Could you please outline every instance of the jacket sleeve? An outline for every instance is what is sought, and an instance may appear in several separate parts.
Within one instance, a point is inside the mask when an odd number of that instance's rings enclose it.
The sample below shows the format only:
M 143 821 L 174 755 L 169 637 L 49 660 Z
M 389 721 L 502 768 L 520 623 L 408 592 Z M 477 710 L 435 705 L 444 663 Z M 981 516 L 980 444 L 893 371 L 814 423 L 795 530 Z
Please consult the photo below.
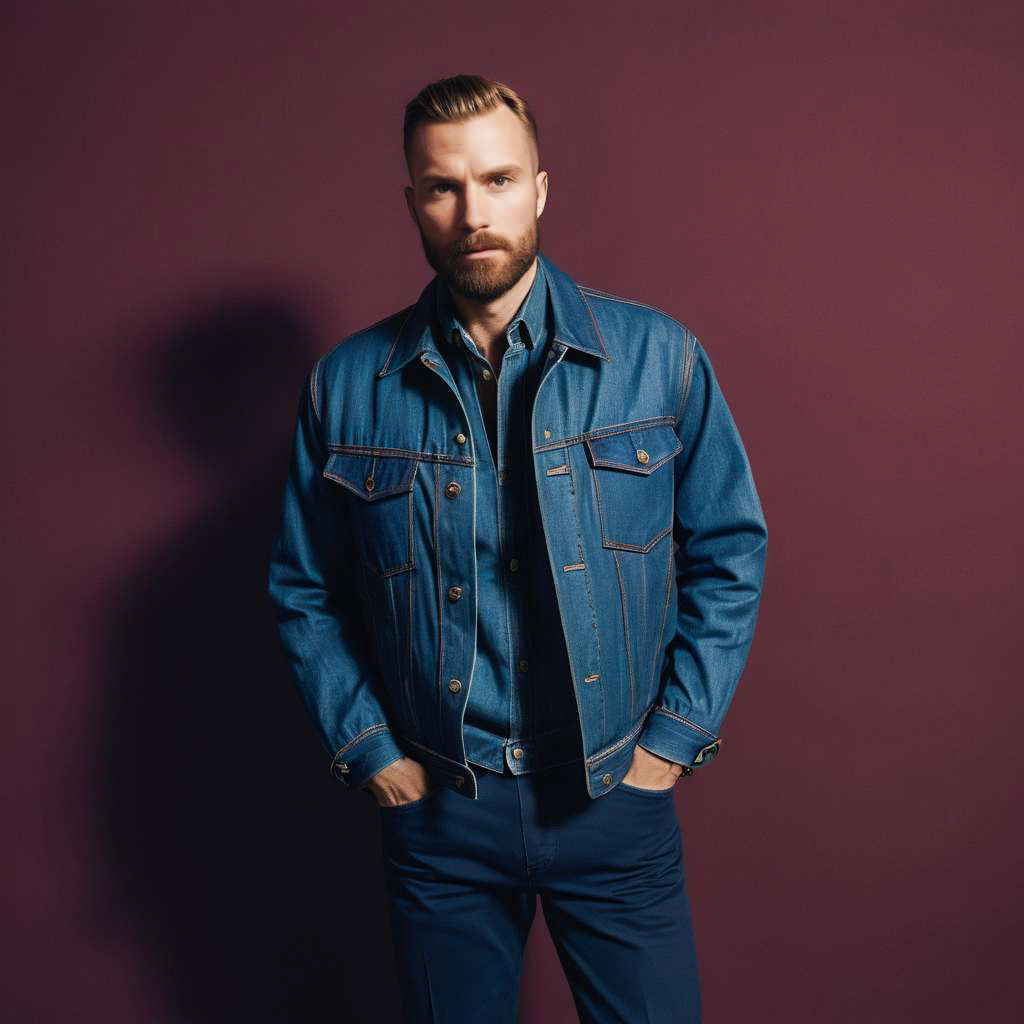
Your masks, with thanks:
M 267 583 L 278 630 L 292 673 L 332 760 L 331 773 L 353 787 L 361 787 L 379 770 L 404 755 L 392 736 L 378 689 L 360 609 L 355 573 L 339 571 L 358 557 L 345 516 L 346 502 L 330 489 L 322 474 L 327 455 L 317 403 L 321 359 L 313 368 L 300 399 L 279 528 L 272 542 Z
M 683 446 L 675 461 L 675 506 L 673 535 L 676 545 L 677 619 L 667 647 L 658 699 L 637 742 L 647 750 L 684 766 L 684 774 L 718 753 L 720 729 L 746 661 L 754 631 L 763 580 L 767 537 L 766 524 L 745 450 L 706 353 L 692 334 L 686 330 L 676 432 Z

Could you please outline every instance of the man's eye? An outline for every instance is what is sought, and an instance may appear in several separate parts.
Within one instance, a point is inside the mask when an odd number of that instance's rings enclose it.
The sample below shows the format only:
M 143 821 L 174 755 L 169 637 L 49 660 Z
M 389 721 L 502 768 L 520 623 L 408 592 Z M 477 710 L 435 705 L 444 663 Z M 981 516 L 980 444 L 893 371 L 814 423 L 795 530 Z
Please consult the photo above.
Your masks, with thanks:
M 491 180 L 498 184 L 501 181 L 508 181 L 507 177 L 502 175 L 497 175 Z
M 433 186 L 431 190 L 432 192 L 436 191 L 440 189 L 445 189 L 450 187 L 448 183 L 438 183 Z

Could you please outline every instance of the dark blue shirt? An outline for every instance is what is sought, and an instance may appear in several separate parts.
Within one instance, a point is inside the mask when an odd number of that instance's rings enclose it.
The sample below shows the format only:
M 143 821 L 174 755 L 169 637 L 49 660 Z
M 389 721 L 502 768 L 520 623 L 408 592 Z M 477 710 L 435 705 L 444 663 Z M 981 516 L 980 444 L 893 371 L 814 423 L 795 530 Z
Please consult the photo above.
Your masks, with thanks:
M 582 742 L 568 659 L 539 513 L 533 469 L 530 422 L 534 398 L 550 346 L 553 323 L 545 274 L 538 262 L 533 285 L 506 329 L 507 345 L 497 375 L 460 322 L 446 284 L 438 277 L 436 306 L 438 346 L 448 364 L 469 417 L 476 458 L 476 521 L 478 588 L 477 651 L 463 725 L 467 759 L 475 765 L 516 775 L 582 758 Z M 489 389 L 497 417 L 491 434 L 480 397 Z

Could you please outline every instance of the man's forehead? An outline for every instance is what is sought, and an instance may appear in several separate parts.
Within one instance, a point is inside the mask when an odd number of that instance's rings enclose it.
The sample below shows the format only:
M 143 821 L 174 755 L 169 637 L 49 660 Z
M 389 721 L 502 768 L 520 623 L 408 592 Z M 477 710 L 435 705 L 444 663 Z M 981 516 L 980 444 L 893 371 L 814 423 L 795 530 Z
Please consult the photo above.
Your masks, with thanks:
M 491 116 L 501 111 L 489 111 L 458 122 L 425 122 L 418 127 L 411 150 L 413 168 L 418 175 L 435 174 L 444 175 L 476 164 L 475 173 L 484 165 L 496 168 L 501 166 L 525 169 L 530 164 L 529 138 L 525 127 L 506 107 L 502 107 L 508 117 L 497 120 Z

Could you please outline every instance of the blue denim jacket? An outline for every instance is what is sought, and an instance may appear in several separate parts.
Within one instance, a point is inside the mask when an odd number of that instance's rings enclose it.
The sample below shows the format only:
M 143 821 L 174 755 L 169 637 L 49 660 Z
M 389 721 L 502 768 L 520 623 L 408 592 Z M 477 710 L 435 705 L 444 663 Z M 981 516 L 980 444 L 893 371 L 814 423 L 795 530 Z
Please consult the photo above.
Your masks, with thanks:
M 472 436 L 490 441 L 478 447 L 476 502 L 478 629 L 476 657 L 463 725 L 467 761 L 496 771 L 521 774 L 583 758 L 580 726 L 554 586 L 546 556 L 533 476 L 528 416 L 549 349 L 549 304 L 546 277 L 538 265 L 531 288 L 504 332 L 508 344 L 497 377 L 461 323 L 447 287 L 437 286 L 437 345 L 446 362 L 469 417 Z M 479 393 L 497 396 L 494 437 L 489 437 Z
M 720 730 L 750 650 L 763 581 L 767 529 L 746 453 L 706 352 L 686 326 L 654 307 L 582 286 L 539 253 L 551 304 L 553 330 L 529 420 L 536 502 L 543 533 L 531 555 L 546 561 L 555 593 L 582 740 L 581 775 L 591 798 L 609 792 L 628 771 L 636 744 L 688 767 L 708 760 L 718 752 Z M 403 753 L 422 762 L 438 782 L 475 799 L 477 774 L 467 761 L 463 721 L 477 657 L 479 606 L 475 507 L 487 438 L 478 436 L 432 329 L 439 278 L 428 282 L 416 303 L 340 341 L 315 362 L 300 398 L 292 457 L 269 565 L 268 586 L 286 656 L 340 780 L 356 787 Z

